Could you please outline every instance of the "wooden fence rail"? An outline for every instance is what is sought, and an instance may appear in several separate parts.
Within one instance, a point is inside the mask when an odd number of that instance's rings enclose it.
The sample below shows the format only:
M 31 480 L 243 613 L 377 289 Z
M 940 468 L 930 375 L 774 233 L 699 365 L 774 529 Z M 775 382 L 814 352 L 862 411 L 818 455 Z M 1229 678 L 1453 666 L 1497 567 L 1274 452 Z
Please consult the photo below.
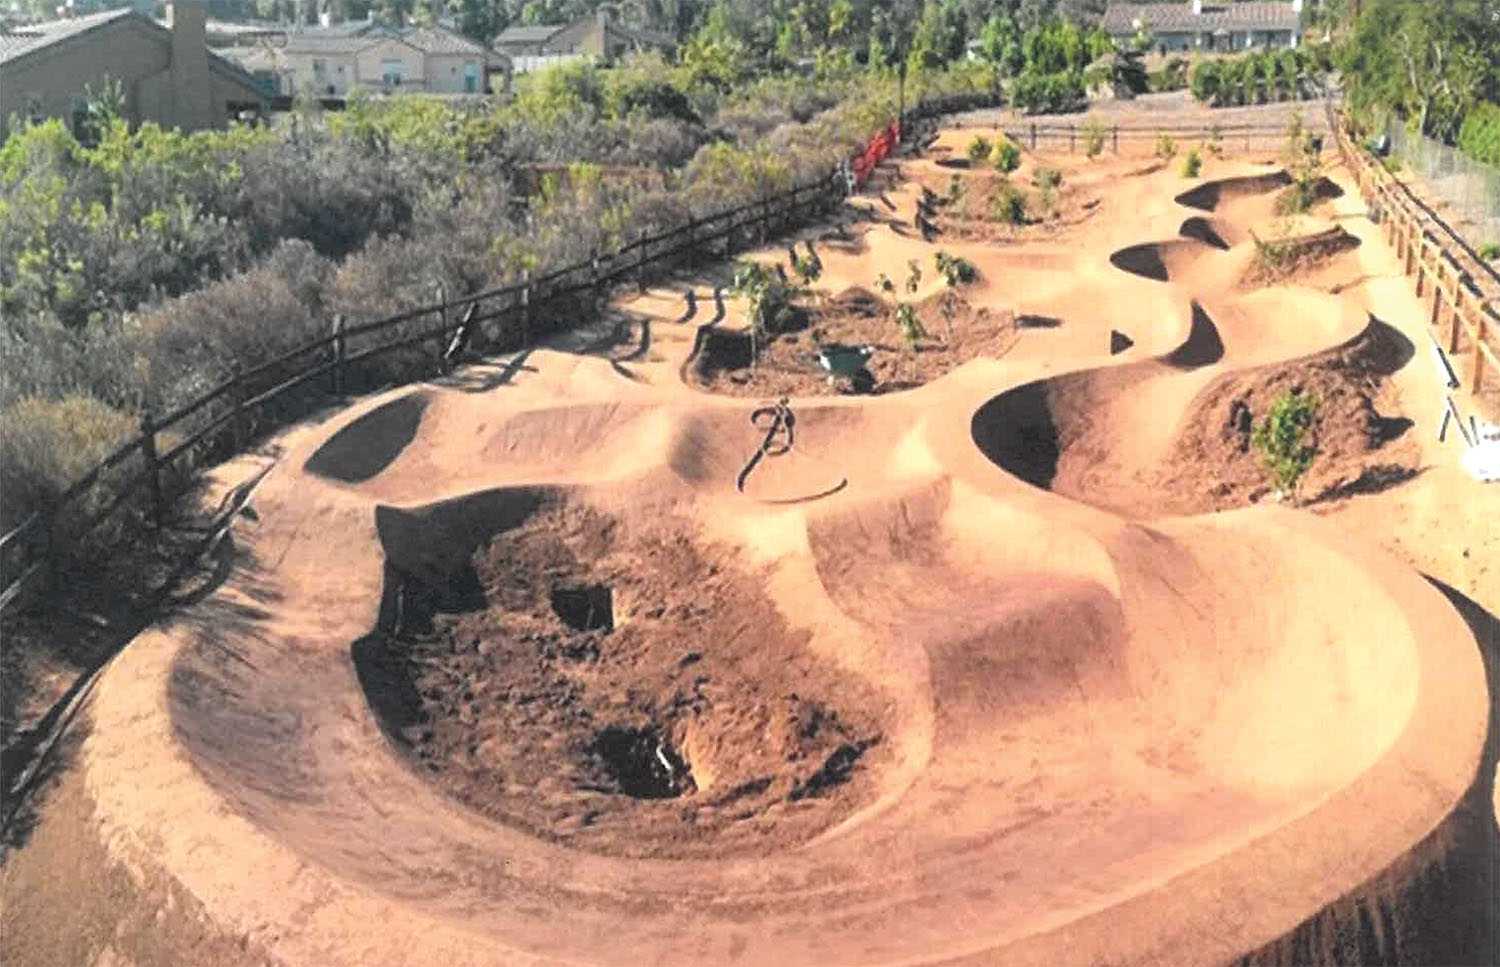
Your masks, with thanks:
M 1354 142 L 1330 105 L 1330 122 L 1341 157 L 1353 175 L 1366 202 L 1402 264 L 1404 273 L 1413 277 L 1417 297 L 1430 301 L 1429 324 L 1435 327 L 1446 326 L 1446 347 L 1449 355 L 1459 355 L 1466 333 L 1471 354 L 1470 392 L 1477 395 L 1484 387 L 1487 367 L 1500 379 L 1500 313 L 1494 299 L 1487 299 L 1471 272 L 1465 269 L 1460 258 L 1478 269 L 1491 292 L 1500 293 L 1500 274 L 1488 266 L 1458 233 L 1426 206 L 1367 151 Z
M 303 343 L 240 373 L 161 417 L 145 414 L 139 432 L 69 487 L 46 512 L 36 511 L 0 538 L 0 575 L 11 576 L 0 592 L 0 613 L 19 599 L 25 587 L 60 560 L 58 524 L 66 510 L 97 487 L 107 485 L 106 501 L 79 521 L 69 522 L 70 539 L 92 532 L 127 505 L 144 488 L 149 491 L 151 515 L 158 526 L 163 522 L 172 492 L 182 489 L 189 475 L 178 472 L 177 463 L 196 450 L 229 442 L 237 449 L 255 412 L 311 381 L 327 376 L 333 393 L 343 395 L 355 366 L 383 355 L 432 343 L 435 370 L 446 374 L 462 351 L 528 347 L 537 333 L 536 315 L 550 306 L 564 306 L 584 295 L 594 308 L 609 287 L 631 279 L 641 286 L 655 269 L 665 273 L 720 247 L 726 257 L 740 247 L 764 243 L 775 227 L 788 227 L 828 210 L 846 185 L 839 172 L 720 211 L 691 216 L 685 224 L 637 238 L 617 249 L 536 277 L 525 271 L 519 282 L 447 299 L 439 289 L 437 301 L 387 317 L 351 324 L 340 316 L 333 318 L 327 335 Z M 435 322 L 374 345 L 351 349 L 350 340 L 382 336 L 425 319 Z M 208 412 L 207 421 L 180 434 L 184 424 Z M 106 476 L 123 469 L 124 481 Z

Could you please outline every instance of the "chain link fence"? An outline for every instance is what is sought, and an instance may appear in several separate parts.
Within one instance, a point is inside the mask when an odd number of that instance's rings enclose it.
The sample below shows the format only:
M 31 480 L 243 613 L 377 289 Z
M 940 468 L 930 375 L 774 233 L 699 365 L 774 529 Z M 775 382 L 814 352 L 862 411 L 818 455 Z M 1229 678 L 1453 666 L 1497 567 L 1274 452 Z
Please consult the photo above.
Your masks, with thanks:
M 1450 207 L 1444 216 L 1476 248 L 1487 243 L 1500 243 L 1500 169 L 1468 158 L 1450 146 L 1407 130 L 1403 124 L 1393 120 L 1388 129 L 1391 148 L 1390 155 L 1421 177 L 1432 194 Z

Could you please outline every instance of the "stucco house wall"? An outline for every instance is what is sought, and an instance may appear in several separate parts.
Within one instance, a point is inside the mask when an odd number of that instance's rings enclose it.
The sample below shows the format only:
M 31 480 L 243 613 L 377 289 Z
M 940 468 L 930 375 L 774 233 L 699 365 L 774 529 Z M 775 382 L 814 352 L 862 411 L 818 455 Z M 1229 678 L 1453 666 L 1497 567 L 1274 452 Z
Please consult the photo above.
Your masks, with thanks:
M 237 70 L 211 60 L 200 38 L 198 52 L 192 51 L 192 23 L 181 43 L 186 45 L 187 57 L 179 46 L 177 68 L 174 72 L 172 34 L 145 17 L 128 13 L 111 17 L 87 31 L 31 49 L 0 64 L 0 127 L 14 116 L 60 118 L 71 128 L 75 109 L 82 103 L 86 87 L 100 91 L 107 80 L 121 84 L 126 119 L 136 124 L 149 121 L 186 130 L 225 126 L 233 111 L 264 106 L 264 97 L 249 77 L 239 78 Z M 201 3 L 195 12 L 202 17 Z

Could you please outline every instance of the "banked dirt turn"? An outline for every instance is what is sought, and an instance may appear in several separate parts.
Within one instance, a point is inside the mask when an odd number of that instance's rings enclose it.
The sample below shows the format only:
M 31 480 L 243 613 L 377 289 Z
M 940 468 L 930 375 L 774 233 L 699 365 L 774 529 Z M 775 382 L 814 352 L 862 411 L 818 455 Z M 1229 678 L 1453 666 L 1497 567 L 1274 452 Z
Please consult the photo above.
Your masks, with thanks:
M 284 452 L 237 531 L 233 574 L 216 593 L 132 643 L 99 682 L 79 772 L 94 810 L 87 829 L 118 862 L 177 884 L 249 957 L 294 964 L 610 964 L 1217 963 L 1256 955 L 1395 870 L 1425 868 L 1473 782 L 1487 723 L 1484 674 L 1469 630 L 1443 597 L 1407 567 L 1308 514 L 1268 502 L 1215 514 L 1166 518 L 1114 491 L 1171 445 L 1179 417 L 1218 378 L 1384 336 L 1352 300 L 1290 286 L 1241 294 L 1224 280 L 1274 178 L 1246 165 L 1209 195 L 1210 243 L 1170 171 L 1128 181 L 1095 245 L 1051 250 L 1028 269 L 1021 249 L 951 248 L 975 260 L 997 305 L 1049 311 L 1064 324 L 1000 359 L 975 359 L 922 388 L 881 397 L 795 398 L 796 446 L 734 483 L 760 439 L 751 401 L 696 392 L 680 377 L 694 331 L 666 291 L 636 302 L 655 327 L 654 353 L 631 365 L 543 348 L 485 378 L 395 390 L 283 438 Z M 829 256 L 825 286 L 845 285 L 884 250 L 916 244 L 884 225 L 869 231 L 863 252 Z M 1105 480 L 1058 473 L 1079 440 L 1112 469 Z M 1130 331 L 1136 348 L 1110 358 L 1109 329 Z

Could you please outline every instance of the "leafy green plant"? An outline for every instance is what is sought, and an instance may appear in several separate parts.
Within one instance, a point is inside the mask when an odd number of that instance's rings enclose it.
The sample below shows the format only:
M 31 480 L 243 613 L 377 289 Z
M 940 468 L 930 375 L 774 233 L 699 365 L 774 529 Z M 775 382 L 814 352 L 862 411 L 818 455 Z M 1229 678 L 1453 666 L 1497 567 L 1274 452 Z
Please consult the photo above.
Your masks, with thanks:
M 991 162 L 1000 172 L 1008 174 L 1013 172 L 1020 166 L 1021 154 L 1019 147 L 1012 141 L 1003 138 L 996 141 L 991 154 Z
M 1056 189 L 1062 184 L 1063 176 L 1060 170 L 1050 167 L 1039 167 L 1033 172 L 1032 183 L 1041 189 Z
M 1308 439 L 1318 419 L 1319 401 L 1315 396 L 1291 389 L 1273 400 L 1264 419 L 1254 427 L 1251 440 L 1278 491 L 1285 496 L 1294 498 L 1299 482 L 1312 463 L 1317 451 Z
M 1175 156 L 1177 150 L 1175 140 L 1170 136 L 1166 134 L 1161 134 L 1156 139 L 1154 152 L 1157 157 L 1164 160 L 1169 160 Z
M 1223 135 L 1221 127 L 1216 123 L 1210 126 L 1206 143 L 1206 148 L 1210 155 L 1216 158 L 1222 157 L 1224 149 L 1223 142 Z
M 975 164 L 983 163 L 990 155 L 993 147 L 992 142 L 987 138 L 981 135 L 976 135 L 969 143 L 966 149 L 966 154 L 969 160 Z
M 1488 242 L 1479 246 L 1478 253 L 1480 258 L 1489 261 L 1493 261 L 1500 260 L 1500 242 Z
M 1286 238 L 1287 231 L 1284 227 L 1279 230 L 1281 238 L 1261 239 L 1252 232 L 1251 236 L 1255 251 L 1254 264 L 1259 273 L 1263 277 L 1273 278 L 1284 274 L 1290 270 L 1295 260 L 1295 247 L 1291 241 Z
M 920 287 L 922 276 L 922 270 L 917 260 L 913 259 L 908 261 L 908 273 L 905 283 L 905 291 L 909 294 L 914 295 Z
M 1027 207 L 1025 195 L 1013 185 L 1006 181 L 998 189 L 992 200 L 992 210 L 994 218 L 1002 222 L 1013 225 L 1023 225 L 1027 217 Z
M 1319 139 L 1306 129 L 1300 110 L 1294 112 L 1288 124 L 1283 158 L 1293 182 L 1277 199 L 1275 208 L 1279 214 L 1293 214 L 1305 212 L 1318 200 L 1322 172 Z
M 748 318 L 753 328 L 762 333 L 772 334 L 784 331 L 794 317 L 793 299 L 797 291 L 781 279 L 775 271 L 759 263 L 743 262 L 737 266 L 730 289 L 734 294 L 745 298 L 748 303 Z
M 911 304 L 902 302 L 897 306 L 896 315 L 897 324 L 908 347 L 914 348 L 921 339 L 925 338 L 927 334 L 918 317 L 914 308 Z
M 1190 179 L 1199 177 L 1203 162 L 1199 150 L 1195 148 L 1189 151 L 1184 157 L 1181 169 L 1182 176 Z
M 934 257 L 937 270 L 944 280 L 946 285 L 951 288 L 973 283 L 977 277 L 977 271 L 974 265 L 968 260 L 962 257 L 955 257 L 944 251 L 939 250 Z
M 956 205 L 963 199 L 965 188 L 963 179 L 959 174 L 951 174 L 946 194 L 946 200 L 949 205 Z
M 1106 141 L 1107 129 L 1102 121 L 1096 118 L 1090 118 L 1083 126 L 1082 131 L 1084 140 L 1085 154 L 1090 160 L 1098 157 L 1102 152 Z

